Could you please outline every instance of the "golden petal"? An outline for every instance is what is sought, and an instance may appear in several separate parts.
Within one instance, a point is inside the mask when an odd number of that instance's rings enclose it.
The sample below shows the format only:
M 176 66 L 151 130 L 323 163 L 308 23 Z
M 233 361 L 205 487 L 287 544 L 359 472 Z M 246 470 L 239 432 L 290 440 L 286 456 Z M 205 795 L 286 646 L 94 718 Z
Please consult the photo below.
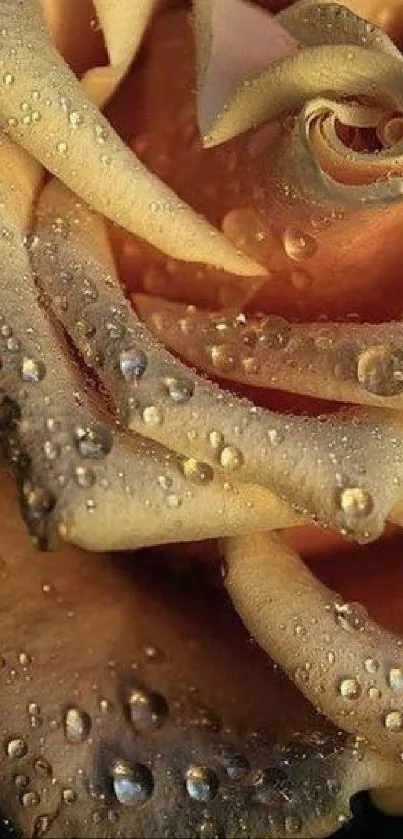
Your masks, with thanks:
M 403 710 L 402 703 L 403 665 L 400 638 L 376 625 L 358 603 L 347 603 L 314 578 L 296 554 L 274 535 L 251 535 L 227 541 L 225 553 L 228 569 L 226 585 L 238 612 L 242 617 L 253 637 L 257 638 L 269 655 L 278 661 L 316 708 L 338 725 L 395 758 L 400 759 L 403 745 Z
M 5 67 L 0 88 L 0 112 L 11 137 L 15 139 L 50 171 L 58 176 L 75 192 L 103 214 L 172 255 L 192 261 L 209 261 L 236 273 L 264 273 L 263 269 L 235 250 L 229 242 L 145 168 L 123 143 L 100 113 L 83 94 L 77 80 L 51 45 L 35 2 L 31 0 L 22 6 L 8 0 L 1 7 L 1 21 L 9 39 L 19 45 L 15 56 L 9 59 Z M 21 118 L 21 106 L 26 101 L 29 119 Z M 35 78 L 35 90 L 31 85 Z

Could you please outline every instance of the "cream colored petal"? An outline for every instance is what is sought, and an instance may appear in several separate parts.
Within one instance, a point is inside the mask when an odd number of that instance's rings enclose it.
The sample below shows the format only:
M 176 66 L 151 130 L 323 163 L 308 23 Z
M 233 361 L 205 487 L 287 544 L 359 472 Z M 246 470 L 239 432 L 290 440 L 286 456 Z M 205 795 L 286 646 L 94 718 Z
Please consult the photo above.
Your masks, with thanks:
M 227 541 L 225 554 L 228 567 L 226 585 L 236 607 L 251 633 L 271 656 L 282 665 L 288 674 L 319 711 L 330 717 L 335 724 L 365 740 L 375 747 L 399 760 L 403 749 L 403 714 L 402 697 L 403 661 L 400 638 L 384 630 L 373 622 L 359 604 L 345 602 L 314 578 L 295 554 L 277 536 L 252 535 Z
M 0 87 L 0 112 L 11 136 L 79 195 L 105 215 L 173 256 L 192 261 L 209 261 L 236 273 L 265 273 L 255 263 L 235 250 L 230 243 L 141 165 L 130 149 L 125 146 L 99 112 L 83 95 L 76 79 L 60 59 L 49 42 L 35 3 L 31 0 L 22 6 L 8 0 L 1 5 L 0 21 L 7 32 L 7 45 L 10 39 L 19 45 L 14 56 L 8 56 Z M 21 116 L 21 104 L 27 102 L 28 120 Z
M 109 260 L 106 268 L 97 241 L 100 222 L 55 183 L 45 189 L 39 206 L 38 243 L 31 253 L 37 274 L 51 305 L 61 301 L 58 316 L 80 351 L 113 396 L 122 420 L 132 429 L 190 458 L 208 463 L 230 482 L 239 481 L 268 487 L 302 514 L 308 514 L 364 541 L 380 534 L 389 511 L 400 498 L 403 440 L 395 415 L 330 417 L 325 421 L 265 411 L 209 383 L 172 357 L 150 334 L 125 299 Z
M 267 315 L 256 317 L 224 311 L 211 313 L 153 297 L 135 295 L 134 302 L 140 317 L 166 346 L 187 363 L 225 379 L 257 387 L 278 389 L 334 401 L 383 406 L 398 410 L 403 410 L 403 327 L 399 321 L 382 325 L 366 324 L 289 324 L 284 319 Z
M 178 540 L 178 531 L 183 541 L 248 530 L 251 520 L 258 526 L 271 522 L 274 528 L 296 520 L 289 510 L 271 494 L 259 488 L 225 486 L 217 471 L 204 464 L 197 463 L 139 437 L 125 437 L 114 429 L 114 419 L 105 413 L 80 379 L 59 330 L 54 326 L 41 308 L 29 261 L 29 248 L 35 248 L 35 239 L 24 237 L 27 208 L 35 193 L 37 182 L 32 175 L 32 161 L 4 138 L 0 147 L 1 164 L 0 187 L 6 198 L 2 212 L 1 262 L 4 268 L 0 281 L 2 361 L 0 376 L 3 398 L 0 410 L 0 429 L 2 444 L 16 475 L 23 515 L 33 536 L 42 548 L 52 543 L 57 529 L 63 538 L 90 549 L 121 549 Z M 92 287 L 84 285 L 84 293 L 91 299 Z M 69 265 L 65 264 L 63 277 L 67 282 Z M 14 177 L 18 158 L 19 178 Z M 51 256 L 52 241 L 46 245 Z M 15 207 L 7 198 L 13 196 Z
M 143 38 L 145 32 L 154 12 L 161 3 L 161 0 L 117 0 L 94 0 L 94 5 L 103 31 L 110 62 L 114 67 L 130 62 L 135 55 Z
M 109 66 L 90 68 L 81 80 L 81 85 L 85 93 L 99 108 L 103 107 L 111 97 L 125 76 L 141 44 L 145 32 L 155 10 L 159 4 L 160 0 L 139 0 L 135 3 L 130 0 L 95 0 L 94 4 L 102 30 L 110 61 Z

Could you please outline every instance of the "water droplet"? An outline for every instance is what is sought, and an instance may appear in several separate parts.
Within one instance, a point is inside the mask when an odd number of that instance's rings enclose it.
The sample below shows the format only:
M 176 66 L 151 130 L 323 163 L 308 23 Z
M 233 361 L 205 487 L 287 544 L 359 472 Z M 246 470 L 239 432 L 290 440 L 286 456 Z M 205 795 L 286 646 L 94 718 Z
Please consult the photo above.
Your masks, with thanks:
M 59 141 L 56 145 L 56 150 L 59 154 L 63 156 L 67 155 L 68 150 L 68 146 L 66 142 L 64 141 Z
M 357 370 L 357 377 L 359 382 L 368 392 L 383 396 L 393 396 L 402 392 L 403 388 L 403 354 L 402 350 L 385 345 L 379 345 L 368 348 L 361 353 L 358 359 Z
M 74 804 L 77 799 L 77 795 L 74 789 L 70 788 L 64 788 L 62 794 L 63 802 L 67 805 L 71 806 L 70 805 Z
M 220 461 L 221 465 L 225 470 L 230 471 L 237 470 L 242 466 L 243 462 L 243 458 L 242 454 L 239 449 L 233 446 L 225 446 L 222 450 L 220 456 Z
M 102 144 L 107 140 L 108 134 L 107 129 L 103 125 L 97 124 L 94 127 L 94 131 L 95 137 L 98 143 Z
M 40 803 L 40 799 L 38 794 L 34 791 L 26 791 L 21 797 L 21 801 L 22 805 L 26 808 L 32 808 L 36 806 Z
M 314 238 L 307 234 L 296 228 L 288 227 L 285 232 L 283 239 L 283 244 L 286 255 L 291 259 L 295 261 L 300 261 L 312 258 L 317 250 L 317 243 Z
M 403 721 L 402 714 L 397 710 L 392 710 L 385 715 L 384 720 L 384 724 L 387 730 L 393 733 L 402 731 L 403 725 Z
M 9 758 L 14 759 L 18 759 L 24 757 L 27 753 L 27 745 L 25 741 L 21 738 L 12 738 L 7 742 L 6 747 L 6 751 Z
M 38 777 L 44 778 L 52 776 L 52 767 L 48 760 L 42 756 L 35 759 L 34 764 L 34 770 Z
M 64 728 L 66 740 L 71 744 L 80 744 L 88 738 L 91 728 L 91 717 L 84 711 L 75 707 L 71 707 L 66 712 L 64 718 Z
M 162 413 L 158 407 L 151 405 L 144 408 L 142 416 L 144 422 L 148 425 L 159 425 L 163 422 L 163 417 Z
M 157 729 L 161 728 L 168 714 L 168 706 L 164 698 L 161 694 L 151 693 L 140 688 L 134 688 L 129 695 L 129 700 L 130 714 L 133 725 L 137 731 L 143 734 L 149 733 Z
M 83 116 L 78 112 L 76 111 L 71 111 L 69 115 L 69 121 L 70 125 L 74 128 L 78 128 L 83 124 L 84 120 Z
M 364 488 L 357 486 L 351 486 L 337 491 L 337 497 L 338 505 L 346 517 L 354 519 L 367 517 L 373 510 L 374 504 L 372 495 Z
M 45 442 L 43 447 L 45 456 L 48 460 L 52 461 L 58 458 L 60 454 L 60 446 L 56 443 L 49 440 Z
M 343 679 L 339 684 L 339 691 L 341 695 L 344 699 L 351 700 L 355 700 L 360 696 L 361 692 L 361 687 L 357 679 L 352 677 L 348 677 Z
M 45 365 L 40 361 L 28 356 L 23 356 L 21 364 L 21 376 L 24 381 L 30 383 L 37 383 L 45 377 L 46 371 Z
M 95 473 L 91 468 L 83 466 L 77 466 L 74 473 L 76 482 L 80 487 L 85 488 L 89 488 L 93 486 L 95 482 Z
M 208 436 L 208 440 L 211 447 L 216 451 L 220 450 L 224 444 L 224 437 L 222 433 L 213 429 Z
M 393 667 L 389 670 L 388 677 L 388 682 L 392 690 L 398 692 L 403 691 L 403 669 L 400 667 Z
M 209 464 L 201 462 L 193 458 L 188 458 L 182 462 L 181 466 L 184 476 L 188 481 L 197 485 L 202 485 L 210 482 L 214 476 L 213 470 Z
M 77 426 L 75 430 L 75 440 L 77 449 L 80 455 L 84 458 L 97 460 L 103 458 L 111 451 L 113 443 L 112 435 L 107 426 L 99 424 L 94 424 L 86 426 Z
M 375 675 L 378 672 L 379 668 L 379 662 L 375 659 L 371 657 L 366 659 L 364 663 L 364 667 L 367 673 L 371 675 Z
M 283 318 L 276 316 L 270 316 L 263 318 L 259 325 L 258 334 L 258 343 L 272 349 L 276 349 L 280 350 L 285 348 L 289 342 L 292 332 L 291 326 Z
M 364 629 L 367 619 L 367 611 L 361 604 L 353 602 L 351 603 L 334 603 L 334 610 L 336 622 L 344 629 L 347 630 L 351 629 L 361 631 Z
M 163 380 L 169 396 L 172 401 L 179 404 L 188 402 L 194 394 L 194 383 L 190 380 L 185 381 L 175 377 L 169 377 Z
M 205 766 L 199 765 L 192 765 L 187 770 L 185 775 L 186 787 L 189 797 L 200 802 L 206 802 L 212 800 L 217 793 L 219 784 L 217 776 L 212 770 Z
M 20 665 L 24 667 L 26 667 L 30 664 L 32 660 L 28 653 L 27 653 L 23 651 L 18 654 L 18 660 Z
M 120 804 L 127 806 L 138 806 L 144 804 L 152 795 L 154 784 L 152 775 L 149 769 L 145 766 L 141 764 L 136 764 L 132 765 L 123 760 L 116 760 L 112 770 L 113 786 L 116 797 Z
M 132 348 L 121 351 L 119 358 L 119 365 L 122 374 L 126 380 L 136 380 L 142 377 L 147 368 L 148 360 L 146 355 L 143 351 L 136 348 Z

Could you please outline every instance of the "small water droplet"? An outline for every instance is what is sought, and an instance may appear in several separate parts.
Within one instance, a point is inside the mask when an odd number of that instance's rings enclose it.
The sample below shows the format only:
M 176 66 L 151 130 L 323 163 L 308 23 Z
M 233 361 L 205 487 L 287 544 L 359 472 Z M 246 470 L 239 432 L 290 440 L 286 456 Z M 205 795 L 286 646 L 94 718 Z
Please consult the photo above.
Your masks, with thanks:
M 69 115 L 69 121 L 70 125 L 74 128 L 78 128 L 83 124 L 84 120 L 83 116 L 78 112 L 76 111 L 71 111 Z
M 45 456 L 48 460 L 52 461 L 58 458 L 60 454 L 60 446 L 53 441 L 49 440 L 45 442 L 43 447 Z
M 60 155 L 65 156 L 67 155 L 68 150 L 68 146 L 66 142 L 64 141 L 59 141 L 56 145 L 56 150 Z
M 32 808 L 38 806 L 40 800 L 39 796 L 36 792 L 31 790 L 23 793 L 21 797 L 21 801 L 22 805 L 26 808 Z
M 350 603 L 335 603 L 334 606 L 335 621 L 345 630 L 353 630 L 362 631 L 366 624 L 368 615 L 366 609 L 359 603 L 352 602 Z
M 243 462 L 243 456 L 239 449 L 233 446 L 225 446 L 222 450 L 220 456 L 220 461 L 221 465 L 225 470 L 230 471 L 237 470 L 242 466 Z
M 18 737 L 19 738 L 13 738 L 8 741 L 6 745 L 6 751 L 9 758 L 14 759 L 18 759 L 24 757 L 27 753 L 27 744 L 23 739 Z
M 148 425 L 160 425 L 163 421 L 163 416 L 161 410 L 157 406 L 151 405 L 144 408 L 142 416 L 144 422 Z
M 392 710 L 386 714 L 384 718 L 384 725 L 388 731 L 392 733 L 399 732 L 403 729 L 403 721 L 402 714 L 397 710 Z
M 70 788 L 64 788 L 62 794 L 63 801 L 66 805 L 70 806 L 75 803 L 77 799 L 77 795 L 74 789 Z
M 40 361 L 28 356 L 23 356 L 21 364 L 21 376 L 24 381 L 30 383 L 37 383 L 45 377 L 46 371 L 45 365 Z
M 95 473 L 91 468 L 83 466 L 76 466 L 74 473 L 76 482 L 80 487 L 85 488 L 89 488 L 93 486 L 95 482 Z
M 189 401 L 193 395 L 194 391 L 194 383 L 190 380 L 186 381 L 175 377 L 169 377 L 164 379 L 164 384 L 171 400 L 175 403 L 181 404 Z
M 208 440 L 211 447 L 216 451 L 220 450 L 224 444 L 224 437 L 222 433 L 213 429 L 208 436 Z
M 371 675 L 375 675 L 378 672 L 379 668 L 379 662 L 375 659 L 371 657 L 368 657 L 364 662 L 364 667 L 367 673 Z
M 352 677 L 345 677 L 339 684 L 339 691 L 341 695 L 344 699 L 351 700 L 355 700 L 360 696 L 361 692 L 361 687 L 357 679 Z
M 91 728 L 91 717 L 84 711 L 75 707 L 71 707 L 66 712 L 64 718 L 64 729 L 66 740 L 71 744 L 80 744 L 88 738 Z

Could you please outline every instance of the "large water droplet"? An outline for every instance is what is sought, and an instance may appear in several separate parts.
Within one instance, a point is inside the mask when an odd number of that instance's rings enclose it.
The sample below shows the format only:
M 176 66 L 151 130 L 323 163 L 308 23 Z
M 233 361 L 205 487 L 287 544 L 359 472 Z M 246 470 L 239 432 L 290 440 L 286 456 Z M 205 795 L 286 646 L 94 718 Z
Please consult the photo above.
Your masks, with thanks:
M 336 622 L 345 630 L 357 630 L 361 631 L 364 629 L 367 619 L 367 611 L 361 604 L 353 602 L 351 603 L 334 603 L 334 609 Z
M 283 239 L 283 244 L 286 255 L 291 259 L 295 261 L 301 261 L 309 259 L 313 257 L 317 250 L 317 242 L 313 237 L 296 228 L 288 227 L 285 232 Z
M 229 471 L 233 471 L 238 469 L 242 466 L 243 462 L 243 456 L 239 449 L 233 446 L 226 446 L 221 450 L 220 461 L 221 465 L 225 470 Z
M 403 392 L 403 354 L 402 350 L 386 345 L 377 345 L 364 350 L 359 357 L 357 367 L 357 377 L 359 382 L 368 392 L 383 396 L 393 396 Z
M 342 512 L 350 519 L 355 519 L 367 517 L 372 512 L 374 505 L 373 497 L 369 491 L 359 486 L 349 486 L 337 492 L 337 496 L 338 504 Z
M 403 669 L 400 667 L 393 667 L 389 670 L 388 677 L 388 682 L 392 690 L 399 692 L 403 691 Z
M 403 720 L 401 712 L 397 710 L 392 710 L 386 714 L 384 718 L 384 724 L 387 730 L 393 733 L 400 732 L 403 727 Z
M 197 460 L 193 458 L 187 458 L 182 462 L 181 466 L 184 476 L 188 481 L 197 485 L 201 485 L 209 483 L 213 479 L 214 475 L 213 470 L 209 464 Z
M 200 802 L 206 802 L 212 800 L 217 793 L 219 784 L 216 774 L 208 767 L 200 765 L 192 765 L 187 770 L 185 776 L 186 784 L 186 788 L 190 798 Z
M 339 691 L 341 695 L 344 699 L 350 700 L 354 700 L 358 699 L 361 693 L 361 687 L 357 679 L 352 677 L 345 677 L 339 684 Z
M 138 806 L 144 804 L 152 795 L 154 784 L 152 775 L 149 769 L 145 766 L 141 764 L 136 764 L 132 765 L 124 760 L 117 760 L 114 764 L 112 771 L 113 786 L 116 797 L 120 804 L 127 806 Z
M 75 430 L 75 440 L 77 449 L 80 455 L 84 458 L 97 460 L 103 458 L 111 451 L 113 443 L 112 435 L 110 431 L 105 425 L 97 424 L 83 426 L 77 426 Z
M 146 734 L 160 728 L 163 724 L 168 714 L 168 706 L 163 696 L 160 694 L 149 692 L 141 688 L 134 688 L 129 695 L 129 700 L 130 714 L 133 725 L 138 732 Z
M 14 759 L 18 759 L 24 757 L 27 753 L 27 744 L 23 739 L 18 737 L 19 738 L 13 738 L 8 741 L 6 745 L 6 751 L 9 758 Z
M 132 380 L 137 380 L 141 378 L 146 371 L 148 360 L 146 355 L 143 351 L 136 348 L 129 348 L 121 352 L 119 358 L 119 364 L 121 372 L 125 379 L 129 381 Z

